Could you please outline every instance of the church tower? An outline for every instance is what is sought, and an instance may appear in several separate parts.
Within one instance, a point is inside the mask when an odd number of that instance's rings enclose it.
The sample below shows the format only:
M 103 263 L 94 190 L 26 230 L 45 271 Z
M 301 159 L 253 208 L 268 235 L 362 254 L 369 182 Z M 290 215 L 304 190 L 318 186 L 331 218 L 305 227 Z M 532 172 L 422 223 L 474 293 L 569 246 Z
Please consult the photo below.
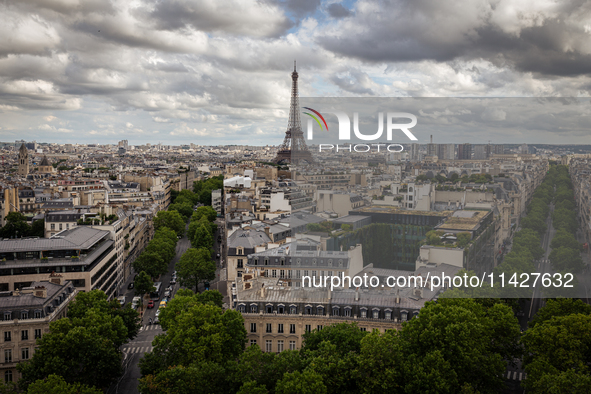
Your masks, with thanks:
M 28 151 L 24 143 L 20 147 L 19 151 L 18 174 L 21 176 L 26 177 L 29 173 L 29 168 Z

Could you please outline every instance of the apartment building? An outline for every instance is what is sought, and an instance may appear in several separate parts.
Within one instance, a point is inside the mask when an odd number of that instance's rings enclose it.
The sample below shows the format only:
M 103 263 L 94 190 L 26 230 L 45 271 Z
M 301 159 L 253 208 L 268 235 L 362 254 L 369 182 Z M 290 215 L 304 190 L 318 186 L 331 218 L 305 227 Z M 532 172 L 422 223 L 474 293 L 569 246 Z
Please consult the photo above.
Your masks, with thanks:
M 18 381 L 20 375 L 16 368 L 17 363 L 30 359 L 36 351 L 36 341 L 49 331 L 49 324 L 66 316 L 67 305 L 75 298 L 77 291 L 70 281 L 65 281 L 60 274 L 44 275 L 43 280 L 33 281 L 30 285 L 19 290 L 0 292 L 0 361 L 0 374 L 5 382 Z

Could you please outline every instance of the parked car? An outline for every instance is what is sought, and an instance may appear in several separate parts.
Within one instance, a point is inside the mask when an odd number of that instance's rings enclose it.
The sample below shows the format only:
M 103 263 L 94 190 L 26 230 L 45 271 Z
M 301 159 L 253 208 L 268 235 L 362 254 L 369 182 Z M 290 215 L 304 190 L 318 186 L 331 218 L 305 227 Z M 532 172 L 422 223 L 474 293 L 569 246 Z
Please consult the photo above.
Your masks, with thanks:
M 132 299 L 132 307 L 133 309 L 137 309 L 139 306 L 141 302 L 141 298 L 138 296 L 137 296 Z
M 150 309 L 154 308 L 154 301 L 150 300 L 147 305 L 147 308 Z
M 126 297 L 125 296 L 121 296 L 116 299 L 119 301 L 121 306 L 124 306 L 126 301 Z
M 171 286 L 167 287 L 165 290 L 165 292 L 168 292 L 172 293 L 172 291 L 173 287 Z
M 173 277 L 170 282 L 171 285 L 175 285 L 177 283 L 176 278 L 177 277 Z
M 128 289 L 133 289 L 134 287 L 134 282 L 130 282 L 129 286 L 128 284 Z

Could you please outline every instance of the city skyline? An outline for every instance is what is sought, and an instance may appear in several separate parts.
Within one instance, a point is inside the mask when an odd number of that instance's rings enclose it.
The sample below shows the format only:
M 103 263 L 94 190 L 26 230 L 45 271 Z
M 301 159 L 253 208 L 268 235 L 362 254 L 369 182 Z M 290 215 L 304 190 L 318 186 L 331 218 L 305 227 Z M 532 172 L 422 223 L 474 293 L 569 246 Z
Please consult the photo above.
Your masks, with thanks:
M 289 75 L 294 58 L 298 60 L 301 97 L 588 97 L 590 63 L 586 22 L 591 11 L 575 4 L 455 3 L 451 10 L 434 1 L 426 5 L 409 2 L 381 4 L 379 13 L 374 2 L 271 2 L 246 5 L 236 3 L 230 14 L 222 12 L 218 3 L 180 1 L 167 8 L 160 4 L 115 2 L 69 8 L 58 1 L 50 3 L 33 1 L 1 5 L 4 35 L 17 37 L 0 47 L 0 140 L 11 141 L 21 139 L 63 143 L 108 143 L 127 138 L 133 145 L 158 142 L 169 143 L 279 145 L 284 137 L 289 109 Z M 532 139 L 503 140 L 507 143 L 579 143 L 580 137 L 555 134 Z M 450 135 L 440 142 L 486 143 Z M 432 21 L 430 17 L 442 11 L 450 17 Z M 383 42 L 378 37 L 394 35 L 402 39 Z

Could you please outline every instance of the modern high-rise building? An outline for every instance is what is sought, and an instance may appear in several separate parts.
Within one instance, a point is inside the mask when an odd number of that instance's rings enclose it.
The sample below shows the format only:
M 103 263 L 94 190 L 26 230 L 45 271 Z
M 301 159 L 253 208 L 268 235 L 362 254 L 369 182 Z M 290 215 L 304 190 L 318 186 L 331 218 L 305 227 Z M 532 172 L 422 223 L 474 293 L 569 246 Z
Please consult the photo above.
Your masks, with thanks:
M 494 154 L 504 154 L 504 145 L 500 144 L 496 144 L 498 145 L 494 145 Z
M 437 156 L 438 152 L 437 146 L 438 145 L 433 143 L 433 137 L 431 134 L 430 138 L 430 142 L 431 143 L 427 144 L 427 156 Z
M 455 144 L 438 144 L 438 151 L 437 153 L 438 159 L 443 160 L 453 160 L 455 157 Z
M 470 160 L 472 157 L 472 147 L 470 143 L 466 143 L 458 145 L 458 154 L 457 156 L 458 160 Z
M 409 160 L 413 162 L 420 161 L 420 145 L 417 143 L 410 144 Z
M 487 149 L 488 145 L 475 145 L 473 149 L 474 153 L 473 159 L 476 160 L 486 160 L 487 156 Z

